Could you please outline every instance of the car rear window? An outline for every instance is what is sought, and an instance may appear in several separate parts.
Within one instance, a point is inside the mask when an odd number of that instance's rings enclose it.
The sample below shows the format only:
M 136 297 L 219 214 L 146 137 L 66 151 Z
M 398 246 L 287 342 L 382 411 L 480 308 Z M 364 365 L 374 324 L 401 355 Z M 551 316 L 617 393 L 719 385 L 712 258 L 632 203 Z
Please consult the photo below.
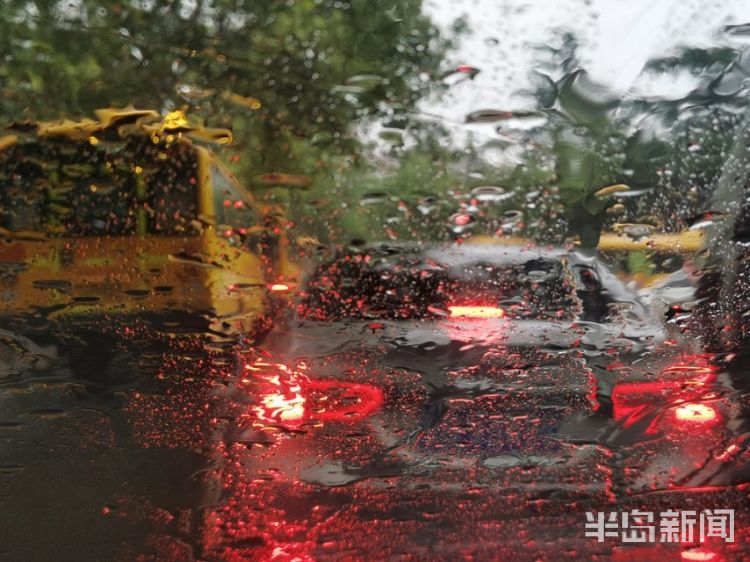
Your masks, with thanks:
M 334 319 L 338 317 L 379 318 L 437 318 L 449 315 L 455 308 L 501 309 L 503 316 L 520 319 L 574 319 L 581 309 L 581 304 L 576 295 L 574 283 L 561 260 L 540 258 L 503 263 L 478 262 L 462 264 L 460 268 L 441 264 L 439 260 L 425 259 L 419 256 L 375 256 L 366 254 L 349 254 L 320 266 L 313 276 L 302 296 L 300 308 L 303 315 L 321 319 Z

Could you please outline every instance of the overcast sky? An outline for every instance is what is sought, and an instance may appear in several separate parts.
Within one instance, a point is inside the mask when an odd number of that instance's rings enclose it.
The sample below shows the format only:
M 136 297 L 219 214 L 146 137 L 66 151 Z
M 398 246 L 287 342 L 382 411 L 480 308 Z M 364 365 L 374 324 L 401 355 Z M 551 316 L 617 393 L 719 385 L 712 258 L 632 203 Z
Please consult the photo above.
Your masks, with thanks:
M 539 54 L 535 47 L 550 43 L 555 28 L 564 28 L 574 32 L 582 44 L 578 54 L 592 79 L 627 97 L 629 91 L 659 95 L 678 96 L 693 88 L 694 79 L 688 75 L 663 79 L 641 76 L 644 64 L 651 58 L 670 54 L 676 47 L 684 45 L 735 44 L 750 40 L 749 36 L 737 37 L 719 33 L 726 25 L 750 23 L 750 0 L 427 0 L 426 11 L 440 27 L 447 31 L 452 22 L 463 15 L 467 18 L 470 29 L 451 59 L 480 68 L 482 72 L 474 79 L 454 86 L 446 97 L 425 102 L 422 109 L 443 116 L 448 122 L 455 121 L 455 128 L 491 135 L 494 128 L 487 125 L 458 125 L 466 113 L 479 109 L 517 109 L 530 103 L 514 93 L 528 84 L 528 76 Z

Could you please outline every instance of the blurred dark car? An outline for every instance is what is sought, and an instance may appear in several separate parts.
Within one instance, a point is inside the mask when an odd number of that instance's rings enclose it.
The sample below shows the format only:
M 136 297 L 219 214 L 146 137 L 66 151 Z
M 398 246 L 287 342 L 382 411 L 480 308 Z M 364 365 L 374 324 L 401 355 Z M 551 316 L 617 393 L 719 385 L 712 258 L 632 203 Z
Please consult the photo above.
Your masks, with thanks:
M 544 558 L 560 548 L 591 554 L 604 547 L 583 539 L 583 510 L 600 509 L 649 491 L 683 491 L 731 481 L 729 465 L 737 464 L 738 443 L 732 423 L 740 414 L 712 357 L 689 352 L 689 344 L 673 338 L 622 283 L 594 260 L 580 254 L 534 248 L 463 247 L 435 248 L 390 244 L 347 251 L 319 267 L 309 279 L 295 309 L 270 332 L 262 347 L 248 355 L 238 384 L 224 390 L 227 425 L 219 440 L 214 509 L 206 518 L 207 553 L 225 558 L 286 556 L 307 561 L 345 550 L 355 560 L 375 551 L 379 559 L 398 558 L 402 553 L 447 559 L 469 552 L 481 558 L 507 557 L 521 549 L 524 559 Z

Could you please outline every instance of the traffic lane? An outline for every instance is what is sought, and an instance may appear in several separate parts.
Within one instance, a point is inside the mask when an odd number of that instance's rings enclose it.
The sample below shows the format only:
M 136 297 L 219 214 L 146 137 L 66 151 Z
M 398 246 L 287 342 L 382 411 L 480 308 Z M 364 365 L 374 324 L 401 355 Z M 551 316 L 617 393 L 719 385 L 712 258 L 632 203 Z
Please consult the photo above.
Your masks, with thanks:
M 365 513 L 376 505 L 386 506 L 379 516 L 403 538 L 402 552 L 418 552 L 427 537 L 443 528 L 448 533 L 466 533 L 458 520 L 436 518 L 436 528 L 424 525 L 437 510 L 451 512 L 451 503 L 473 501 L 473 510 L 483 510 L 479 503 L 494 502 L 480 518 L 519 517 L 544 509 L 565 511 L 575 501 L 606 501 L 611 485 L 606 460 L 610 453 L 599 445 L 568 445 L 555 437 L 555 427 L 570 413 L 592 410 L 590 375 L 581 359 L 545 357 L 550 364 L 529 368 L 531 355 L 537 364 L 540 352 L 490 355 L 478 371 L 476 364 L 447 371 L 445 387 L 437 390 L 425 384 L 421 373 L 383 365 L 383 346 L 362 346 L 284 362 L 268 351 L 246 362 L 246 371 L 228 403 L 240 407 L 223 417 L 233 420 L 223 439 L 216 444 L 221 467 L 213 477 L 225 484 L 225 496 L 209 521 L 210 551 L 235 556 L 260 556 L 268 548 L 297 554 L 285 536 L 316 533 L 318 516 L 300 515 L 297 503 L 326 511 L 330 501 L 338 512 Z M 362 532 L 373 533 L 373 520 L 357 515 L 352 524 Z M 331 529 L 331 540 L 350 553 L 346 531 L 339 539 Z M 418 500 L 429 497 L 433 507 L 420 506 Z M 362 403 L 374 399 L 376 407 Z M 412 526 L 414 535 L 403 535 Z
M 446 542 L 434 539 L 435 552 L 457 553 L 458 544 L 486 559 L 494 559 L 495 538 L 481 535 L 484 545 L 463 544 L 475 536 L 462 523 L 473 519 L 463 511 L 434 520 L 420 518 L 432 505 L 451 513 L 454 502 L 462 502 L 482 516 L 484 497 L 488 498 L 487 516 L 489 528 L 515 532 L 534 520 L 549 527 L 536 529 L 543 538 L 559 529 L 576 545 L 576 520 L 554 515 L 587 504 L 620 505 L 628 495 L 612 497 L 620 455 L 613 455 L 609 444 L 580 443 L 543 431 L 580 414 L 591 420 L 591 378 L 581 358 L 561 352 L 501 348 L 482 352 L 480 362 L 467 358 L 459 348 L 454 368 L 444 369 L 440 388 L 427 384 L 423 374 L 389 366 L 383 361 L 391 344 L 367 346 L 354 338 L 350 347 L 308 358 L 305 377 L 311 381 L 301 414 L 294 394 L 289 408 L 274 401 L 260 430 L 253 425 L 262 394 L 244 367 L 238 376 L 229 360 L 208 356 L 200 346 L 158 347 L 158 353 L 131 352 L 131 357 L 111 361 L 103 381 L 91 382 L 96 373 L 87 373 L 85 392 L 70 392 L 78 384 L 67 366 L 56 373 L 65 380 L 63 396 L 46 404 L 36 393 L 21 409 L 60 423 L 43 428 L 29 441 L 40 446 L 37 457 L 20 453 L 33 468 L 26 482 L 8 480 L 15 493 L 29 488 L 60 464 L 56 457 L 44 457 L 40 451 L 56 436 L 60 454 L 69 453 L 71 469 L 56 480 L 52 491 L 39 486 L 40 498 L 15 524 L 23 527 L 23 544 L 14 544 L 11 552 L 47 553 L 60 535 L 60 557 L 74 559 L 86 545 L 106 558 L 115 553 L 158 552 L 161 560 L 176 552 L 216 559 L 235 549 L 256 548 L 283 539 L 282 531 L 340 546 L 367 544 L 367 524 L 392 528 L 401 552 L 421 552 L 427 536 L 446 535 Z M 387 505 L 364 523 L 356 518 L 351 534 L 317 536 L 313 520 L 296 515 L 285 530 L 286 507 L 296 513 L 304 506 L 324 505 L 329 491 L 343 493 L 330 502 L 343 502 L 342 512 L 358 513 L 373 501 Z M 81 409 L 92 416 L 111 401 L 115 446 L 105 447 L 108 422 L 80 421 L 59 413 Z M 233 506 L 259 505 L 254 524 L 268 538 L 229 534 L 232 529 L 249 525 L 245 516 L 238 522 L 230 517 Z M 99 447 L 88 453 L 78 438 L 88 430 L 99 436 Z M 253 504 L 256 499 L 276 496 L 284 508 L 281 513 L 271 504 Z M 58 513 L 68 513 L 67 525 L 53 526 Z M 272 352 L 259 348 L 260 360 L 271 364 Z M 408 499 L 427 494 L 434 496 L 427 505 Z M 15 385 L 28 383 L 28 374 L 16 373 Z M 279 423 L 273 411 L 292 413 Z M 285 362 L 286 371 L 296 372 L 294 362 Z M 547 511 L 536 517 L 535 506 Z M 57 493 L 58 503 L 45 499 Z M 42 380 L 37 390 L 50 387 Z M 529 424 L 534 417 L 544 423 Z
M 553 495 L 528 501 L 503 488 L 478 481 L 467 482 L 463 473 L 453 484 L 436 485 L 427 481 L 418 486 L 404 486 L 401 478 L 382 479 L 335 487 L 314 485 L 297 480 L 234 478 L 229 500 L 207 518 L 206 558 L 220 560 L 243 560 L 273 558 L 307 560 L 323 560 L 347 558 L 384 560 L 398 558 L 450 560 L 460 559 L 495 560 L 605 559 L 610 560 L 739 560 L 748 555 L 749 525 L 746 508 L 748 489 L 708 489 L 636 496 L 618 501 L 562 501 Z M 658 522 L 661 513 L 675 509 L 698 513 L 705 508 L 734 509 L 736 516 L 734 523 L 734 543 L 720 538 L 669 543 L 625 544 L 618 535 L 600 541 L 586 535 L 587 513 L 620 513 L 635 510 L 650 512 Z
M 624 476 L 637 483 L 639 476 L 618 464 L 628 454 L 606 445 L 549 440 L 518 423 L 516 437 L 506 430 L 496 408 L 483 403 L 483 399 L 498 400 L 491 392 L 474 400 L 450 399 L 436 422 L 415 434 L 402 422 L 397 433 L 412 437 L 396 446 L 380 441 L 390 425 L 359 417 L 354 423 L 329 422 L 271 432 L 277 437 L 252 446 L 225 448 L 224 471 L 216 475 L 221 482 L 230 482 L 219 508 L 208 517 L 208 553 L 219 560 L 238 560 L 277 555 L 283 558 L 316 559 L 352 558 L 387 559 L 404 556 L 437 559 L 468 557 L 483 560 L 507 559 L 534 560 L 558 557 L 655 560 L 734 560 L 747 553 L 748 525 L 746 507 L 750 490 L 746 484 L 721 487 L 667 487 L 656 492 L 638 493 L 617 481 Z M 626 544 L 611 538 L 602 543 L 583 535 L 587 511 L 619 512 L 636 509 L 660 513 L 669 509 L 699 510 L 706 509 L 734 509 L 737 515 L 735 544 L 719 540 L 673 544 Z M 402 405 L 385 397 L 384 408 L 394 417 Z M 517 445 L 513 453 L 503 450 L 502 443 Z M 350 376 L 357 369 L 349 356 Z M 534 453 L 517 449 L 530 446 Z
M 460 341 L 450 337 L 443 326 L 409 332 L 410 322 L 378 325 L 345 322 L 324 324 L 302 322 L 289 332 L 286 327 L 268 338 L 272 344 L 260 366 L 250 366 L 237 400 L 247 402 L 247 414 L 239 414 L 267 444 L 274 440 L 264 434 L 265 426 L 306 435 L 287 448 L 300 457 L 292 466 L 303 467 L 306 451 L 314 451 L 317 441 L 308 431 L 324 425 L 335 444 L 337 432 L 327 423 L 368 419 L 371 426 L 356 434 L 368 443 L 368 450 L 411 464 L 453 462 L 467 466 L 487 461 L 502 464 L 529 464 L 528 459 L 550 457 L 541 465 L 566 464 L 556 456 L 565 444 L 601 443 L 607 447 L 627 447 L 607 469 L 616 476 L 608 486 L 621 492 L 663 488 L 686 479 L 704 460 L 702 453 L 709 442 L 714 448 L 731 443 L 731 433 L 724 422 L 738 409 L 732 396 L 718 404 L 714 385 L 694 389 L 695 373 L 674 363 L 649 378 L 666 379 L 661 382 L 643 382 L 644 372 L 636 369 L 629 382 L 625 374 L 615 387 L 613 412 L 598 401 L 600 382 L 580 350 L 544 350 L 537 346 L 511 347 L 473 343 L 471 337 Z M 359 480 L 368 470 L 366 462 L 343 458 L 348 471 L 331 470 L 329 478 L 340 483 Z M 679 391 L 686 384 L 693 394 L 675 393 L 652 400 L 647 391 L 655 384 L 664 386 L 669 382 Z M 394 330 L 421 338 L 404 355 L 401 342 L 394 343 Z M 342 409 L 334 404 L 341 399 L 357 405 Z M 399 433 L 387 431 L 395 418 L 399 419 Z M 402 397 L 398 400 L 384 400 L 379 394 Z M 689 440 L 680 440 L 685 430 L 691 431 Z M 675 360 L 660 357 L 653 365 Z M 547 484 L 543 474 L 539 475 L 541 487 Z M 613 370 L 625 368 L 614 361 Z M 290 349 L 288 357 L 278 350 Z M 330 407 L 341 414 L 337 419 Z M 463 324 L 461 336 L 467 335 Z M 671 371 L 672 381 L 665 381 Z M 558 475 L 548 481 L 558 482 Z
M 258 364 L 251 361 L 238 392 L 246 404 L 243 424 L 233 432 L 248 437 L 239 448 L 228 439 L 221 445 L 228 473 L 216 473 L 217 480 L 230 482 L 225 498 L 212 517 L 213 552 L 232 557 L 255 556 L 267 550 L 321 559 L 339 552 L 361 557 L 375 525 L 387 529 L 383 558 L 416 551 L 434 556 L 472 552 L 481 559 L 496 559 L 506 545 L 484 536 L 481 544 L 466 543 L 466 537 L 477 537 L 463 522 L 487 525 L 501 535 L 529 526 L 538 537 L 511 548 L 523 550 L 537 542 L 529 557 L 551 558 L 551 537 L 559 533 L 570 540 L 570 551 L 618 557 L 619 545 L 599 546 L 583 541 L 570 512 L 584 522 L 584 506 L 614 509 L 656 506 L 661 493 L 678 497 L 706 497 L 707 488 L 652 477 L 663 472 L 665 464 L 696 462 L 701 444 L 689 438 L 681 448 L 638 449 L 659 442 L 675 445 L 679 433 L 655 438 L 642 425 L 625 423 L 628 418 L 600 412 L 595 398 L 597 382 L 580 353 L 525 348 L 470 346 L 442 355 L 440 387 L 422 371 L 406 369 L 389 361 L 394 342 L 386 326 L 356 323 L 302 324 L 298 333 L 280 330 Z M 644 559 L 663 557 L 665 551 L 681 560 L 686 547 L 651 545 L 633 554 Z M 617 444 L 592 430 L 603 423 L 611 431 L 627 427 L 631 437 Z M 748 496 L 739 482 L 727 489 L 738 494 L 728 506 L 739 510 Z M 672 365 L 672 378 L 683 376 L 685 369 Z M 659 413 L 674 412 L 662 403 L 653 410 Z M 352 384 L 372 389 L 357 396 Z M 480 348 L 480 359 L 462 354 Z M 706 400 L 710 387 L 692 400 Z M 336 395 L 349 401 L 348 409 L 337 402 Z M 474 519 L 455 506 L 468 506 Z M 247 509 L 263 497 L 262 507 Z M 685 556 L 701 556 L 701 550 L 693 550 Z M 327 396 L 322 381 L 334 392 Z M 280 354 L 286 348 L 293 359 Z M 715 445 L 717 435 L 707 434 Z M 338 420 L 332 413 L 345 412 Z M 333 517 L 336 527 L 327 526 Z
M 149 340 L 151 334 L 135 334 L 105 349 L 97 339 L 86 344 L 84 330 L 77 336 L 73 325 L 68 337 L 78 337 L 91 363 L 84 373 L 73 369 L 62 346 L 36 345 L 29 339 L 6 333 L 1 347 L 10 367 L 0 382 L 0 467 L 2 550 L 12 559 L 43 560 L 127 560 L 149 550 L 151 541 L 168 533 L 189 553 L 199 533 L 192 522 L 206 495 L 203 475 L 212 461 L 205 448 L 211 434 L 211 411 L 203 406 L 210 401 L 214 372 L 225 368 L 210 359 L 195 345 L 170 347 L 165 341 Z

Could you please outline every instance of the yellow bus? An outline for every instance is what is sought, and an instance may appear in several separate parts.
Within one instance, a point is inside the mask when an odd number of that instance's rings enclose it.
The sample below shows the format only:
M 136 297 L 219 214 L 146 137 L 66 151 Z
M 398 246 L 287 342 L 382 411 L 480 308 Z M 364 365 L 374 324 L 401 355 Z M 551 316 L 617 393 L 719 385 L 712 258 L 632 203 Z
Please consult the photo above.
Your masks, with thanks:
M 232 142 L 229 130 L 192 127 L 179 111 L 162 120 L 156 111 L 128 109 L 99 110 L 95 120 L 13 124 L 0 137 L 0 314 L 31 314 L 48 318 L 77 314 L 107 313 L 180 312 L 199 313 L 211 319 L 211 327 L 223 333 L 249 329 L 266 308 L 269 289 L 289 286 L 296 273 L 287 253 L 286 225 L 282 213 L 260 207 L 253 197 L 220 162 L 206 145 Z

